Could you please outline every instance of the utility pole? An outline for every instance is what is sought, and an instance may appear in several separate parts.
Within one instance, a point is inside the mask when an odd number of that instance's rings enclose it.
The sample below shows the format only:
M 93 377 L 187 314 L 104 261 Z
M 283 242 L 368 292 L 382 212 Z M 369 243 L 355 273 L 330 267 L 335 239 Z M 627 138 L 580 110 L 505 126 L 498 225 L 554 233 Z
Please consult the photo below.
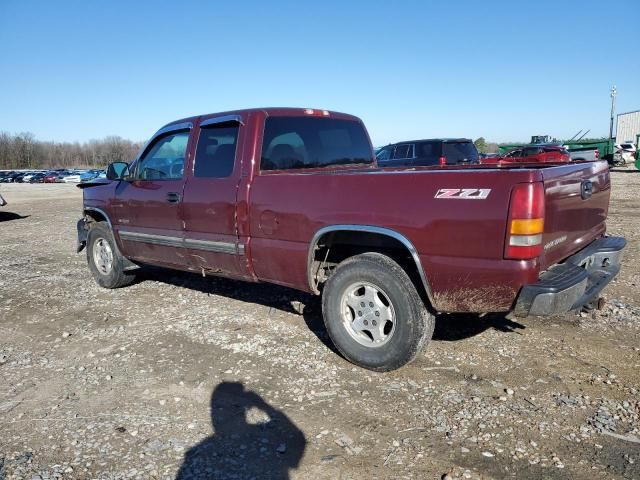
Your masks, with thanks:
M 611 97 L 611 106 L 610 127 L 609 140 L 611 144 L 613 137 L 614 119 L 615 105 L 616 93 L 617 95 L 616 85 L 612 86 L 610 95 Z

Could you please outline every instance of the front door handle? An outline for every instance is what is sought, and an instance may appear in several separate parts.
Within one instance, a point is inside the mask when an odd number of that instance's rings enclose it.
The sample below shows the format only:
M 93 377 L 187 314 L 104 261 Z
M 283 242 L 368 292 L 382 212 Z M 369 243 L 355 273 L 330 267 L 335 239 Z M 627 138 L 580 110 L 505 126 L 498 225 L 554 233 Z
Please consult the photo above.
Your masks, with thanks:
M 166 196 L 166 200 L 171 203 L 176 203 L 180 201 L 180 194 L 176 192 L 168 192 Z

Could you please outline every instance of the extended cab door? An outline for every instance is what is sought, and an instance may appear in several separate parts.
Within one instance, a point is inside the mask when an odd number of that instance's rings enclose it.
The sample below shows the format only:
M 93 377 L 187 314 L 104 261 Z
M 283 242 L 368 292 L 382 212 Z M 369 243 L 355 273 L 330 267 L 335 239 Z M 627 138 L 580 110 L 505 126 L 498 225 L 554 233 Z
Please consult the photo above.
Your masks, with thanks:
M 191 123 L 182 123 L 168 126 L 157 132 L 133 165 L 131 173 L 127 181 L 120 182 L 116 189 L 112 207 L 116 220 L 116 230 L 122 243 L 125 255 L 138 261 L 181 268 L 188 266 L 183 243 L 183 228 L 181 214 L 181 205 L 184 182 L 184 167 L 189 145 Z
M 197 147 L 192 170 L 188 176 L 185 187 L 183 202 L 183 215 L 185 230 L 185 246 L 192 269 L 234 277 L 247 277 L 247 268 L 244 262 L 244 245 L 239 242 L 236 211 L 238 187 L 241 173 L 241 148 L 244 131 L 241 117 L 237 115 L 226 115 L 206 119 L 201 122 L 197 132 Z

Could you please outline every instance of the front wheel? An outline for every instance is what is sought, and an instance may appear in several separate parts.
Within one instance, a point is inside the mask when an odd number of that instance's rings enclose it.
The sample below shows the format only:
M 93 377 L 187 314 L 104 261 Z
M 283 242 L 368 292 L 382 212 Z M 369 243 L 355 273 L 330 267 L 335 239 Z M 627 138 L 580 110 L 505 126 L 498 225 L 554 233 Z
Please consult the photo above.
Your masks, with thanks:
M 393 259 L 378 253 L 366 253 L 349 258 L 340 264 L 326 282 L 323 292 L 323 317 L 326 328 L 337 349 L 351 362 L 364 368 L 377 371 L 388 371 L 396 369 L 413 361 L 433 334 L 435 323 L 434 317 L 428 311 L 407 273 Z
M 99 285 L 105 288 L 113 289 L 129 285 L 135 280 L 135 275 L 124 270 L 124 260 L 118 249 L 110 229 L 104 222 L 97 222 L 91 226 L 87 239 L 87 261 L 94 278 Z

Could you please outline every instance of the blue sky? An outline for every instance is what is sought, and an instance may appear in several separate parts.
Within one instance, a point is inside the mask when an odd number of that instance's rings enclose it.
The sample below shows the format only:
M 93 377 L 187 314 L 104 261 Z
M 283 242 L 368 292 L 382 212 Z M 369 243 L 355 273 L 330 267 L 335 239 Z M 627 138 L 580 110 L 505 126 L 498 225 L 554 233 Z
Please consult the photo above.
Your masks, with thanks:
M 375 145 L 404 139 L 446 136 L 483 137 L 495 141 L 527 140 L 533 133 L 569 137 L 581 129 L 591 129 L 590 135 L 608 135 L 610 101 L 608 88 L 615 83 L 618 89 L 618 112 L 640 109 L 640 36 L 637 0 L 619 0 L 615 2 L 564 1 L 509 2 L 447 1 L 259 1 L 216 2 L 60 1 L 1 0 L 0 9 L 0 131 L 31 131 L 40 139 L 80 141 L 114 134 L 142 141 L 164 123 L 183 116 L 241 108 L 264 106 L 318 107 L 359 115 L 365 121 Z

